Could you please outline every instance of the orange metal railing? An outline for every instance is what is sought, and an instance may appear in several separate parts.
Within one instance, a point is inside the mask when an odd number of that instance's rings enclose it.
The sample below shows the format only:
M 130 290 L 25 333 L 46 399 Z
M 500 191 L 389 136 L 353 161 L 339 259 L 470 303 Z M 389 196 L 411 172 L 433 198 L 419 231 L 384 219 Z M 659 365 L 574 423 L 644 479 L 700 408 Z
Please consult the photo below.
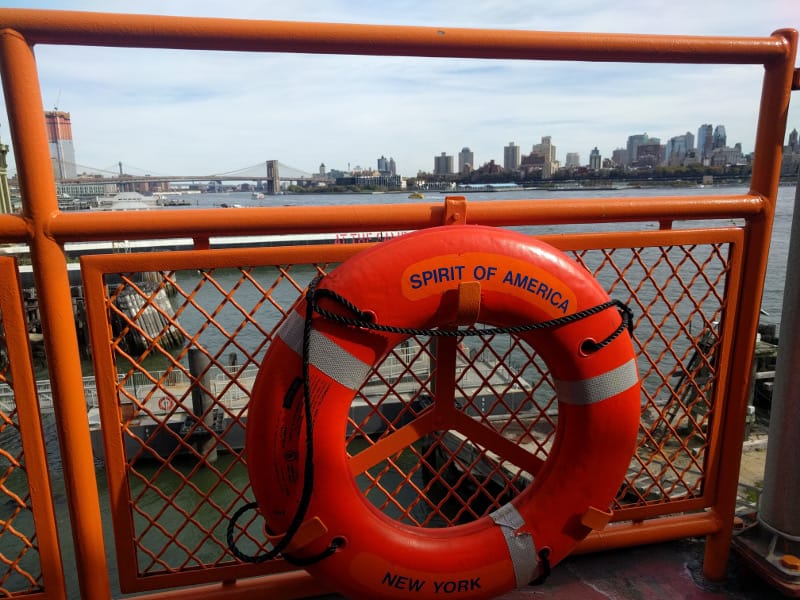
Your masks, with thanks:
M 777 190 L 786 115 L 793 83 L 797 33 L 788 29 L 763 38 L 715 38 L 557 33 L 240 21 L 4 9 L 0 13 L 0 66 L 23 203 L 22 215 L 0 216 L 0 242 L 29 243 L 43 333 L 81 598 L 105 600 L 116 590 L 145 597 L 178 598 L 207 593 L 222 598 L 246 598 L 269 591 L 278 599 L 324 592 L 323 586 L 279 560 L 259 565 L 238 563 L 223 542 L 227 516 L 250 496 L 241 446 L 231 441 L 245 429 L 250 383 L 278 324 L 313 276 L 325 272 L 363 247 L 358 245 L 232 249 L 210 249 L 210 236 L 400 230 L 466 222 L 519 228 L 541 236 L 573 256 L 637 313 L 635 342 L 643 383 L 643 414 L 637 451 L 615 502 L 613 523 L 580 544 L 583 552 L 697 535 L 707 536 L 704 572 L 713 579 L 723 576 L 731 540 L 748 383 Z M 58 211 L 33 48 L 34 43 L 163 48 L 547 60 L 751 64 L 765 69 L 750 191 L 744 195 L 647 198 L 471 202 L 452 197 L 443 204 L 376 205 L 160 211 L 158 221 L 146 214 L 69 214 Z M 526 485 L 532 475 L 449 433 L 408 446 L 395 434 L 418 414 L 435 384 L 430 341 L 416 338 L 408 347 L 395 349 L 357 397 L 366 411 L 352 416 L 347 434 L 354 474 L 369 501 L 397 520 L 422 527 L 474 520 Z M 23 445 L 12 452 L 3 436 L 0 455 L 12 465 L 0 475 L 0 494 L 13 495 L 18 509 L 0 530 L 0 592 L 52 599 L 66 597 L 64 574 L 55 523 L 30 349 L 15 268 L 11 259 L 0 262 L 0 308 L 9 360 L 0 377 L 14 389 L 14 408 L 0 407 L 2 428 L 18 430 Z M 451 350 L 462 409 L 486 426 L 496 428 L 546 461 L 554 429 L 553 388 L 534 351 L 517 340 L 497 337 Z M 196 251 L 84 256 L 81 266 L 96 385 L 96 404 L 81 375 L 80 348 L 63 244 L 69 241 L 176 238 L 193 237 Z M 236 529 L 237 542 L 254 550 L 264 545 L 260 522 L 253 520 Z M 533 415 L 518 394 L 533 394 L 546 408 Z M 96 485 L 96 455 L 103 455 L 107 480 Z M 400 405 L 393 401 L 410 382 L 414 401 Z M 466 377 L 478 377 L 492 395 L 479 395 Z M 484 403 L 503 408 L 504 422 L 491 417 Z M 561 225 L 567 234 L 547 237 L 543 226 Z M 21 540 L 20 558 L 14 557 L 10 539 Z M 372 395 L 365 387 L 377 383 L 381 393 Z M 116 566 L 106 555 L 113 545 Z

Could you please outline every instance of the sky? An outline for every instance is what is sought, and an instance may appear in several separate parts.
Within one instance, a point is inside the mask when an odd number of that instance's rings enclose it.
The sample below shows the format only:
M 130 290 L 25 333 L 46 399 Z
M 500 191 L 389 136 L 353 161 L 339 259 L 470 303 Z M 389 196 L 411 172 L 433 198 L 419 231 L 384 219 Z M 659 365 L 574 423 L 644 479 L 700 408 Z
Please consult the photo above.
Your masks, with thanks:
M 588 164 L 590 150 L 596 146 L 604 158 L 625 145 L 628 135 L 646 133 L 664 143 L 671 137 L 697 131 L 701 123 L 724 124 L 730 146 L 740 141 L 745 152 L 753 151 L 762 69 L 758 66 L 652 65 L 206 52 L 46 46 L 35 49 L 44 108 L 70 112 L 78 172 L 118 172 L 120 161 L 126 174 L 189 175 L 230 173 L 275 159 L 300 172 L 317 172 L 323 163 L 327 169 L 375 168 L 379 157 L 393 158 L 401 176 L 433 171 L 434 157 L 444 152 L 455 157 L 464 146 L 472 149 L 477 167 L 491 160 L 502 164 L 504 146 L 514 141 L 524 154 L 549 135 L 563 164 L 567 152 L 579 152 L 581 164 Z M 213 0 L 97 0 L 0 2 L 0 7 L 10 7 L 231 18 L 558 31 L 700 35 L 767 36 L 779 28 L 800 28 L 800 0 L 613 0 L 517 0 L 398 0 L 390 3 L 371 0 Z M 794 93 L 787 128 L 800 128 L 800 92 Z M 10 137 L 4 103 L 0 119 L 0 139 L 7 143 Z

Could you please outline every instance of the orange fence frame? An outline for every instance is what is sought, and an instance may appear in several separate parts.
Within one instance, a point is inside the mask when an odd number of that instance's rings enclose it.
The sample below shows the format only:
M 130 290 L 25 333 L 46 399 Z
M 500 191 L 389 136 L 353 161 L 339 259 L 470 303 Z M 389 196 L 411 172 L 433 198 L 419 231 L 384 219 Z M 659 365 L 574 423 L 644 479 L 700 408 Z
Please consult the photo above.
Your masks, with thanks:
M 328 207 L 315 210 L 292 207 L 161 211 L 157 221 L 147 214 L 67 214 L 59 211 L 43 115 L 44 110 L 33 49 L 39 43 L 141 48 L 507 59 L 763 65 L 764 75 L 750 191 L 744 195 L 606 200 L 601 206 L 589 199 L 547 202 L 506 201 L 468 204 L 469 222 L 500 226 L 519 224 L 690 220 L 719 217 L 744 219 L 741 276 L 730 294 L 741 301 L 733 314 L 730 359 L 721 375 L 728 392 L 728 404 L 712 447 L 718 453 L 713 504 L 707 512 L 666 517 L 592 534 L 579 549 L 594 550 L 707 534 L 704 574 L 715 580 L 723 577 L 730 547 L 748 385 L 776 199 L 790 93 L 800 80 L 794 66 L 798 38 L 796 30 L 779 30 L 769 37 L 743 38 L 564 33 L 280 22 L 5 9 L 0 10 L 0 67 L 23 203 L 22 215 L 0 215 L 0 242 L 22 242 L 30 245 L 63 460 L 81 595 L 85 600 L 102 600 L 112 597 L 97 488 L 87 484 L 95 478 L 86 413 L 78 343 L 73 321 L 64 243 L 74 241 L 192 237 L 197 248 L 207 248 L 210 236 L 415 229 L 465 219 L 434 203 L 393 206 L 391 212 L 380 206 Z M 146 597 L 187 598 L 206 592 L 220 598 L 247 598 L 269 589 L 276 599 L 305 596 L 323 591 L 308 575 L 296 572 L 249 580 L 221 582 L 199 589 L 163 591 Z M 56 557 L 46 565 L 47 598 L 63 598 L 63 586 L 52 582 L 63 577 Z M 36 406 L 30 390 L 17 389 L 17 402 Z M 47 474 L 39 474 L 37 493 L 48 497 Z M 39 535 L 54 536 L 52 525 L 42 524 Z

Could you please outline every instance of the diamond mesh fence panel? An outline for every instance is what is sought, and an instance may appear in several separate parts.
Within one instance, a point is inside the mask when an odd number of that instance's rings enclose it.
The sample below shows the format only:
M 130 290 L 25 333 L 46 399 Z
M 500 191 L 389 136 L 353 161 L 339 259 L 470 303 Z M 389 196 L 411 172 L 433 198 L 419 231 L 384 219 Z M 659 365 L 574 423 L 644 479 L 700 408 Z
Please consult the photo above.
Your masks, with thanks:
M 111 334 L 109 341 L 118 373 L 119 429 L 126 456 L 125 472 L 139 576 L 178 572 L 234 563 L 224 536 L 230 514 L 251 498 L 243 449 L 249 392 L 267 347 L 290 309 L 312 279 L 336 265 L 318 264 L 118 273 L 106 275 L 106 307 Z M 718 378 L 716 357 L 727 304 L 723 294 L 729 272 L 729 242 L 581 250 L 569 253 L 598 279 L 611 297 L 627 303 L 635 313 L 634 341 L 642 383 L 642 414 L 638 446 L 614 503 L 615 520 L 624 520 L 635 509 L 653 516 L 687 510 L 703 499 L 710 430 L 717 413 L 713 395 Z M 501 456 L 454 430 L 437 430 L 376 460 L 370 459 L 354 477 L 367 502 L 397 521 L 417 527 L 442 527 L 473 521 L 499 507 L 531 484 L 539 467 L 524 470 L 513 457 Z M 557 401 L 548 370 L 533 348 L 511 335 L 460 338 L 456 352 L 455 401 L 458 411 L 520 448 L 541 467 L 554 442 L 558 414 Z M 345 436 L 351 461 L 422 417 L 436 397 L 436 344 L 430 337 L 412 337 L 393 349 L 375 368 L 353 400 Z M 264 523 L 254 515 L 236 526 L 237 543 L 254 552 L 265 549 Z M 102 453 L 99 422 L 95 423 L 98 453 Z

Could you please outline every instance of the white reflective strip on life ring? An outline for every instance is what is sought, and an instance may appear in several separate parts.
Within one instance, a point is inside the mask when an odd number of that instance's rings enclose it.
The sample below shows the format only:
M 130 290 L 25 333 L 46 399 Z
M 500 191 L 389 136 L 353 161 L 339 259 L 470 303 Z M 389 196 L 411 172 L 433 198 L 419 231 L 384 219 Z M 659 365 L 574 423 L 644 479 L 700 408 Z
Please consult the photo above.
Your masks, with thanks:
M 321 333 L 312 329 L 310 334 L 309 359 L 310 363 L 327 376 L 343 386 L 354 391 L 359 389 L 372 369 L 371 365 L 364 362 L 343 349 Z M 302 357 L 304 319 L 297 311 L 292 311 L 276 333 L 290 349 Z
M 514 570 L 517 587 L 525 586 L 533 580 L 538 566 L 536 550 L 532 535 L 527 532 L 519 532 L 520 528 L 524 526 L 525 522 L 518 510 L 512 504 L 508 503 L 488 515 L 500 527 L 506 542 Z
M 574 381 L 555 380 L 555 389 L 558 400 L 567 404 L 580 405 L 586 405 L 604 401 L 631 388 L 639 383 L 636 359 L 632 359 L 622 365 L 605 373 L 584 380 Z

